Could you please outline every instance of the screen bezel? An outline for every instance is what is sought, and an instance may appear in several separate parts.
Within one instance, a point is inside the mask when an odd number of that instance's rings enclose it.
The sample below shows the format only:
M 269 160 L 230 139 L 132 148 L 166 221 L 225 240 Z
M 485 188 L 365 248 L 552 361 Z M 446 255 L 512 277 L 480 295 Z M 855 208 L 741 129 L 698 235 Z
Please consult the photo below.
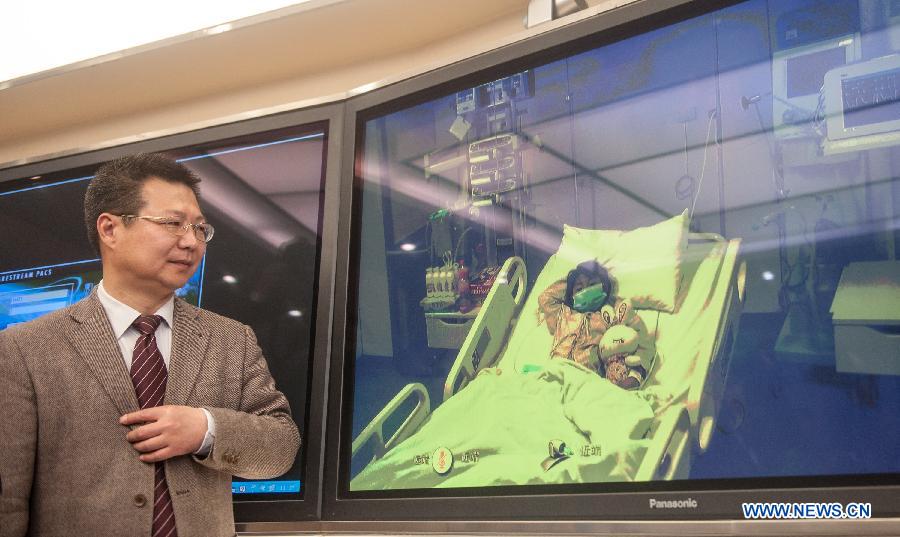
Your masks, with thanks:
M 522 495 L 505 488 L 498 493 L 490 487 L 441 491 L 398 490 L 384 495 L 349 491 L 348 461 L 352 420 L 352 357 L 355 347 L 355 286 L 359 276 L 362 142 L 367 120 L 558 59 L 739 3 L 735 1 L 639 1 L 572 24 L 562 30 L 552 31 L 349 100 L 345 118 L 341 187 L 341 225 L 337 239 L 341 245 L 335 276 L 335 325 L 329 395 L 329 414 L 323 499 L 323 518 L 335 520 L 404 520 L 481 521 L 570 519 L 645 520 L 738 520 L 742 501 L 810 501 L 871 502 L 877 517 L 900 516 L 900 486 L 871 479 L 867 487 L 853 486 L 861 479 L 857 476 L 820 479 L 763 478 L 752 480 L 720 480 L 713 484 L 694 481 L 685 486 L 653 482 L 653 490 L 570 493 L 545 493 Z M 654 512 L 648 507 L 649 499 L 679 500 L 689 497 L 698 500 L 699 507 L 688 512 Z
M 255 499 L 235 497 L 233 502 L 236 525 L 252 523 L 259 527 L 286 522 L 316 520 L 320 517 L 323 425 L 327 361 L 330 352 L 331 302 L 333 283 L 334 236 L 336 224 L 340 158 L 334 140 L 342 139 L 343 105 L 339 103 L 272 115 L 175 134 L 154 139 L 86 152 L 64 157 L 0 169 L 0 183 L 4 187 L 28 183 L 30 177 L 41 176 L 40 183 L 52 183 L 75 174 L 91 175 L 102 163 L 117 157 L 140 152 L 163 152 L 276 130 L 300 127 L 324 131 L 326 138 L 323 160 L 324 172 L 324 198 L 320 205 L 318 282 L 314 294 L 316 310 L 308 384 L 306 426 L 300 421 L 302 443 L 303 493 L 267 494 Z

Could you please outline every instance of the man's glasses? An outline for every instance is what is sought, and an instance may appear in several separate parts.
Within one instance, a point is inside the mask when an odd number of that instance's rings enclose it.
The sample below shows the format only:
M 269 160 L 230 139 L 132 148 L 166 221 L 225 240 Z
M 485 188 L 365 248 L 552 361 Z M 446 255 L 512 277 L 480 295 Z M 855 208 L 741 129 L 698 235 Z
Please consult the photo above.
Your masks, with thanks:
M 124 214 L 119 216 L 124 219 L 141 219 L 149 221 L 162 226 L 171 234 L 177 236 L 182 236 L 186 234 L 188 230 L 192 228 L 196 239 L 207 244 L 214 236 L 214 228 L 211 224 L 205 223 L 194 224 L 192 223 L 186 223 L 181 219 L 174 217 L 153 216 L 131 215 Z

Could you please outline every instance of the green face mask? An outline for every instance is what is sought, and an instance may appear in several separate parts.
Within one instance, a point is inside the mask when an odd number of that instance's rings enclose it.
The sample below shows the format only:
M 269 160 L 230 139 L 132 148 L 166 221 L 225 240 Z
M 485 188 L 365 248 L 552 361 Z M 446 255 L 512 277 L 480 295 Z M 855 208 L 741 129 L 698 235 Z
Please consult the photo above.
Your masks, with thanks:
M 598 311 L 606 302 L 608 296 L 602 284 L 596 284 L 585 288 L 573 295 L 573 309 L 582 313 L 586 313 Z

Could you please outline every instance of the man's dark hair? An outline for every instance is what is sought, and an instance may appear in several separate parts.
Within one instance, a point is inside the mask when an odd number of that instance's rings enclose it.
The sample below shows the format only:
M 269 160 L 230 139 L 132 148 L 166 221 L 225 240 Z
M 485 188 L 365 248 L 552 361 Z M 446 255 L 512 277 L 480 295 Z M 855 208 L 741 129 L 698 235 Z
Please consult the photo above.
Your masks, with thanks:
M 566 281 L 567 282 L 564 303 L 571 308 L 573 305 L 573 289 L 579 274 L 583 274 L 593 280 L 599 281 L 602 285 L 608 296 L 612 295 L 612 283 L 609 273 L 606 268 L 601 265 L 595 260 L 590 260 L 582 263 L 568 273 Z
M 145 202 L 141 195 L 144 182 L 153 177 L 173 183 L 183 184 L 190 187 L 199 201 L 199 177 L 185 166 L 162 154 L 136 154 L 115 159 L 100 167 L 88 186 L 84 201 L 84 218 L 89 240 L 96 252 L 100 254 L 100 243 L 96 225 L 98 217 L 105 212 L 118 215 L 125 214 L 138 214 Z M 129 225 L 130 221 L 124 224 Z

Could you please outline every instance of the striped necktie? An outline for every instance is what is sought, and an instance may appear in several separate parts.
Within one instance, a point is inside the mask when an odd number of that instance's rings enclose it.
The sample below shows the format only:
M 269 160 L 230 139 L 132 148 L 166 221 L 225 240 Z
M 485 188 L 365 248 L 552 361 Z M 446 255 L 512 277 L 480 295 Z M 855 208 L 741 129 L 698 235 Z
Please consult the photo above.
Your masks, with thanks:
M 141 410 L 161 405 L 165 394 L 167 379 L 167 372 L 165 363 L 157 345 L 155 333 L 163 319 L 159 315 L 137 317 L 132 326 L 141 333 L 135 345 L 130 373 Z M 173 506 L 166 481 L 164 463 L 158 461 L 155 465 L 155 481 L 152 532 L 152 537 L 170 537 L 177 536 Z

